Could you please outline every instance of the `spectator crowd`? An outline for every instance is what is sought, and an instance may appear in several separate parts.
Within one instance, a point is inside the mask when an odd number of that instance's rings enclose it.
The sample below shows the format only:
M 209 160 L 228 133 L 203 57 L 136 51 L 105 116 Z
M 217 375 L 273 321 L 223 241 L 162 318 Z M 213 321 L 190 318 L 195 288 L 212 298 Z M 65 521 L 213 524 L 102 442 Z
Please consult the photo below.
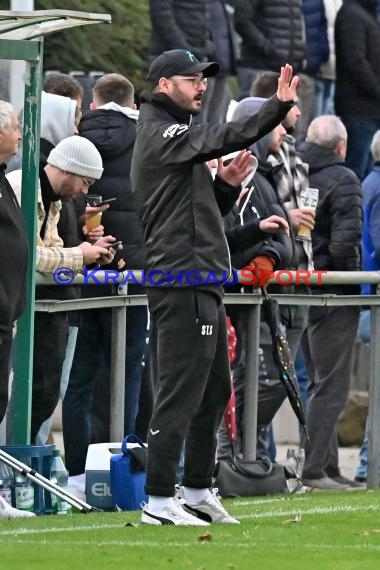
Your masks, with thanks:
M 35 271 L 48 275 L 65 266 L 75 273 L 99 266 L 119 272 L 129 268 L 167 276 L 159 286 L 129 284 L 128 295 L 147 294 L 148 306 L 128 306 L 126 324 L 124 386 L 124 432 L 148 442 L 147 493 L 150 499 L 141 512 L 144 524 L 207 525 L 213 522 L 239 524 L 225 510 L 211 485 L 215 462 L 243 456 L 244 438 L 256 438 L 257 456 L 276 460 L 272 421 L 286 396 L 273 354 L 271 331 L 264 314 L 260 317 L 257 434 L 244 431 L 244 395 L 248 377 L 247 348 L 250 326 L 246 306 L 223 303 L 225 292 L 250 293 L 253 285 L 225 284 L 231 271 L 251 267 L 269 293 L 360 295 L 360 286 L 278 286 L 264 278 L 279 269 L 343 271 L 380 270 L 380 247 L 377 212 L 380 195 L 380 0 L 150 0 L 151 33 L 147 88 L 138 98 L 129 77 L 110 71 L 95 79 L 90 107 L 83 109 L 83 89 L 77 78 L 61 73 L 46 73 L 42 93 Z M 31 444 L 49 442 L 53 411 L 61 399 L 65 459 L 73 491 L 83 491 L 86 457 L 89 444 L 109 441 L 112 311 L 99 303 L 98 308 L 54 313 L 35 312 L 31 428 Z M 368 313 L 352 305 L 322 306 L 281 305 L 280 317 L 297 375 L 310 439 L 299 438 L 306 455 L 302 478 L 304 486 L 324 490 L 360 489 L 366 482 L 368 439 L 364 438 L 356 480 L 342 476 L 339 465 L 337 424 L 350 390 L 353 348 L 363 316 L 368 336 Z M 24 310 L 29 249 L 21 207 L 21 119 L 8 102 L 0 101 L 0 228 L 2 271 L 0 278 L 0 423 L 7 417 L 7 440 L 12 441 L 13 390 L 9 386 L 18 319 Z M 115 284 L 98 286 L 36 286 L 36 299 L 76 299 L 117 295 Z M 233 442 L 224 414 L 232 392 L 236 403 L 236 436 Z M 228 360 L 227 325 L 236 342 L 235 358 Z M 179 277 L 196 271 L 199 279 L 189 283 Z M 8 510 L 0 500 L 0 518 Z

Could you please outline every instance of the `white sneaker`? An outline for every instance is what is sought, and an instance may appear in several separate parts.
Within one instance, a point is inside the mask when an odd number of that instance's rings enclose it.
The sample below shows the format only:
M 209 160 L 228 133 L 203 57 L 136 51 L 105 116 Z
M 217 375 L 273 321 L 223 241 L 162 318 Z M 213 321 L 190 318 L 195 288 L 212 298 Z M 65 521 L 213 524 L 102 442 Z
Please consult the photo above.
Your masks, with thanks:
M 150 513 L 147 509 L 148 505 L 144 503 L 142 505 L 143 509 L 141 519 L 142 524 L 161 525 L 194 526 L 209 526 L 209 523 L 190 514 L 185 510 L 175 497 L 172 504 L 155 513 Z
M 34 517 L 36 516 L 35 513 L 27 511 L 20 510 L 13 507 L 6 502 L 3 497 L 0 497 L 0 519 L 7 519 L 23 517 L 23 518 Z
M 184 509 L 203 520 L 212 523 L 219 523 L 240 524 L 238 520 L 229 515 L 221 503 L 218 494 L 218 489 L 216 488 L 210 489 L 208 497 L 196 503 L 190 504 L 186 501 L 184 496 L 183 487 L 181 487 L 178 491 L 177 495 L 179 498 Z

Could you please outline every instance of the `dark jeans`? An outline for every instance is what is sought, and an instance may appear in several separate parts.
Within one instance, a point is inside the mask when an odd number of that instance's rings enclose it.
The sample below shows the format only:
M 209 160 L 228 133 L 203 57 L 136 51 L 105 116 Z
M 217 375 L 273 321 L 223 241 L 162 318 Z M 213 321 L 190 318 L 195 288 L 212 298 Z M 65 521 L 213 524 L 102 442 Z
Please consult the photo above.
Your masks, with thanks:
M 51 416 L 55 409 L 59 400 L 60 385 L 63 363 L 65 358 L 68 333 L 68 318 L 66 313 L 52 313 L 36 312 L 34 324 L 34 342 L 32 400 L 31 443 L 35 441 L 36 436 L 43 422 Z
M 66 464 L 70 475 L 76 475 L 84 472 L 88 445 L 96 441 L 109 441 L 110 376 L 111 360 L 111 333 L 112 313 L 110 309 L 96 309 L 83 311 L 83 318 L 78 334 L 76 348 L 68 386 L 63 403 L 63 430 Z M 124 429 L 125 434 L 134 433 L 140 392 L 143 366 L 142 364 L 146 343 L 147 312 L 146 307 L 128 307 L 127 312 L 126 339 Z M 98 380 L 103 388 L 98 391 L 101 404 L 96 407 L 102 410 L 94 428 L 92 411 Z
M 360 180 L 363 180 L 373 167 L 373 162 L 370 149 L 373 136 L 380 127 L 380 118 L 362 117 L 341 117 L 348 132 L 348 139 L 346 161 L 346 166 L 351 169 L 356 173 Z
M 6 333 L 2 333 L 0 341 L 0 424 L 5 416 L 8 402 L 8 389 L 10 366 L 10 361 L 12 345 L 12 330 L 10 330 Z
M 195 488 L 206 488 L 211 486 L 215 462 L 216 442 L 216 432 L 230 396 L 230 371 L 228 359 L 226 317 L 223 302 L 214 294 L 193 288 L 161 289 L 148 289 L 149 307 L 157 329 L 157 343 L 150 348 L 157 353 L 159 388 L 149 429 L 148 442 L 147 493 L 152 495 L 173 496 L 180 455 L 185 441 L 185 452 L 183 485 Z

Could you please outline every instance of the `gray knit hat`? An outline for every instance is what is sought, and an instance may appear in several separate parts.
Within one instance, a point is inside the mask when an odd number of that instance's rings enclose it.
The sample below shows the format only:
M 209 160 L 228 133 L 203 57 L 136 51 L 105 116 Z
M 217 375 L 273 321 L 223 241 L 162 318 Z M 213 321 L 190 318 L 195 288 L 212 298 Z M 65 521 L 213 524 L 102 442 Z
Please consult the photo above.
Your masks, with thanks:
M 93 144 L 86 138 L 75 135 L 66 138 L 59 142 L 55 148 L 50 153 L 47 160 L 48 163 L 60 169 L 69 173 L 96 179 L 100 179 L 103 172 L 103 167 L 101 155 Z

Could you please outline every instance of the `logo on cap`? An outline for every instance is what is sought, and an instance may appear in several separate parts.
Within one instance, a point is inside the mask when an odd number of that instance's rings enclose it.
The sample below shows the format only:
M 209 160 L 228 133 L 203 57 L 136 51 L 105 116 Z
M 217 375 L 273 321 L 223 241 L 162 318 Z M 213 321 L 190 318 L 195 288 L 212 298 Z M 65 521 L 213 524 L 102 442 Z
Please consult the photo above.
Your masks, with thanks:
M 196 59 L 194 55 L 189 51 L 186 51 L 186 53 L 191 61 L 191 62 L 196 61 Z

